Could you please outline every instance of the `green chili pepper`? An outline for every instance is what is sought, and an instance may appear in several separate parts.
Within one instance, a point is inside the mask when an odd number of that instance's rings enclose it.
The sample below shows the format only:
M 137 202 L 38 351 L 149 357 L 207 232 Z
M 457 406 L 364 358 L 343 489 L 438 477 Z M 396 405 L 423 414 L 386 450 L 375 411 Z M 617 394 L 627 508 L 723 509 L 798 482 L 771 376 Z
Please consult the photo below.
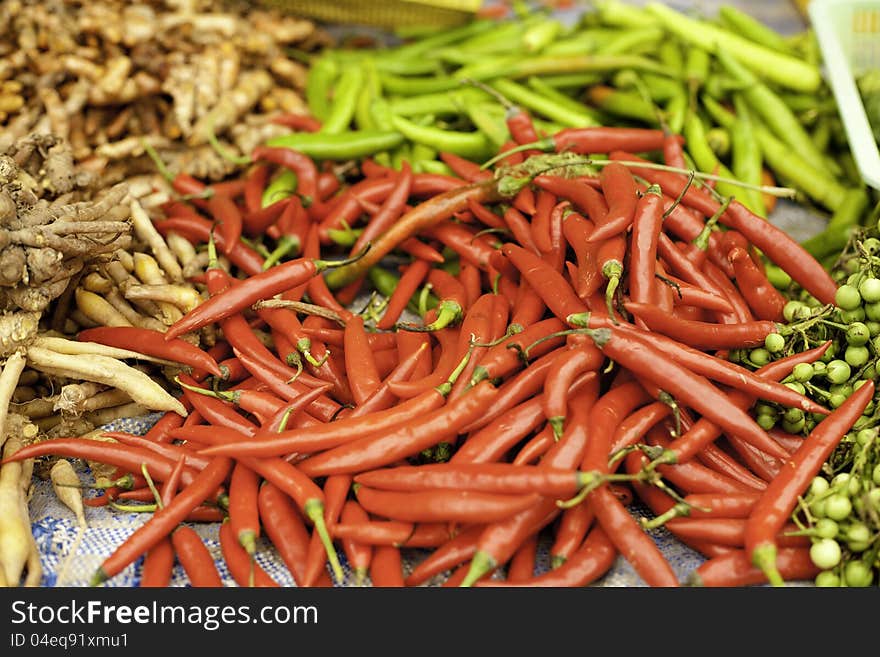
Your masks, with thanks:
M 755 134 L 764 157 L 769 166 L 779 177 L 788 181 L 812 199 L 833 211 L 840 207 L 846 195 L 846 188 L 814 163 L 803 158 L 788 145 L 776 137 L 766 128 L 760 125 L 755 125 Z
M 466 105 L 466 112 L 473 125 L 490 140 L 494 148 L 498 149 L 510 139 L 510 133 L 506 123 L 506 109 L 498 103 L 490 100 Z
M 687 92 L 680 85 L 679 92 L 668 101 L 663 109 L 664 120 L 669 131 L 675 134 L 680 134 L 683 128 L 685 117 L 687 113 L 689 104 L 689 98 Z
M 716 54 L 719 61 L 729 74 L 747 86 L 742 90 L 742 95 L 752 109 L 759 115 L 774 134 L 786 143 L 797 153 L 807 160 L 817 164 L 822 163 L 829 167 L 834 174 L 840 174 L 839 166 L 828 164 L 822 152 L 817 149 L 806 131 L 796 117 L 778 95 L 724 50 L 719 48 Z
M 290 148 L 316 159 L 337 160 L 354 159 L 393 149 L 403 143 L 405 138 L 401 133 L 393 131 L 351 131 L 329 135 L 321 133 L 312 133 L 298 132 L 272 138 L 267 142 L 269 146 Z
M 736 110 L 736 120 L 730 129 L 731 145 L 732 150 L 731 161 L 731 167 L 734 174 L 739 180 L 757 186 L 762 185 L 763 158 L 753 128 L 751 116 L 748 106 L 741 96 L 735 95 L 733 99 Z M 742 202 L 751 210 L 758 215 L 766 217 L 767 213 L 762 194 L 756 190 L 748 189 L 742 189 L 739 195 Z
M 491 143 L 482 132 L 469 132 L 449 131 L 427 126 L 421 126 L 400 116 L 393 116 L 392 121 L 393 126 L 409 140 L 430 146 L 440 151 L 447 151 L 466 158 L 478 160 L 488 157 L 492 151 Z
M 296 174 L 293 170 L 283 169 L 269 183 L 264 190 L 261 201 L 261 206 L 266 207 L 278 201 L 293 195 L 296 191 L 298 182 Z
M 439 160 L 425 160 L 414 163 L 414 171 L 419 172 L 441 175 L 453 176 L 455 175 L 451 168 L 443 162 Z
M 638 70 L 643 70 L 673 77 L 675 76 L 661 64 L 648 58 L 635 55 L 616 55 L 552 56 L 543 55 L 532 57 L 515 56 L 484 61 L 460 69 L 454 73 L 454 77 L 482 80 L 504 77 L 512 79 L 526 78 L 533 75 L 571 73 L 606 72 L 628 67 Z
M 681 89 L 680 83 L 673 79 L 648 73 L 638 73 L 631 69 L 622 69 L 613 76 L 612 81 L 615 87 L 644 89 L 650 99 L 657 103 L 661 103 L 667 101 L 680 93 Z
M 394 114 L 406 117 L 432 113 L 439 115 L 448 114 L 463 114 L 467 104 L 485 100 L 490 97 L 485 91 L 474 87 L 466 87 L 457 90 L 425 94 L 399 98 L 389 99 L 389 110 Z
M 600 19 L 604 24 L 627 28 L 639 28 L 651 25 L 659 25 L 659 21 L 640 7 L 621 2 L 617 0 L 595 0 L 593 3 Z
M 664 31 L 658 26 L 639 27 L 622 31 L 615 39 L 597 49 L 595 54 L 604 55 L 633 54 L 643 54 L 655 51 L 664 36 Z
M 674 72 L 678 75 L 682 74 L 684 67 L 684 56 L 680 47 L 677 41 L 670 39 L 664 39 L 659 45 L 657 54 L 659 59 L 669 70 Z
M 447 91 L 456 88 L 460 85 L 460 81 L 450 76 L 432 76 L 428 77 L 400 76 L 380 71 L 379 76 L 384 92 L 390 95 L 411 96 Z
M 320 132 L 324 134 L 336 134 L 348 129 L 354 116 L 360 92 L 364 84 L 365 77 L 363 68 L 359 65 L 351 65 L 344 68 L 335 87 L 330 109 L 322 125 Z
M 783 87 L 809 92 L 816 91 L 822 83 L 822 76 L 818 67 L 795 57 L 783 54 L 755 43 L 706 21 L 693 19 L 659 2 L 653 1 L 646 4 L 647 11 L 662 22 L 667 29 L 686 43 L 698 46 L 710 52 L 716 52 L 720 48 L 734 53 L 738 61 L 748 68 Z
M 709 76 L 710 68 L 710 57 L 708 52 L 702 48 L 693 46 L 687 49 L 684 66 L 684 74 L 688 84 L 691 94 L 693 94 L 705 84 Z
M 845 192 L 843 200 L 830 219 L 824 230 L 812 237 L 802 242 L 802 246 L 816 258 L 821 259 L 830 255 L 839 253 L 846 245 L 853 230 L 858 227 L 869 205 L 869 197 L 867 191 L 862 187 L 849 189 Z
M 575 111 L 571 106 L 558 104 L 554 99 L 543 96 L 516 82 L 502 78 L 492 80 L 492 86 L 503 95 L 512 101 L 561 124 L 568 127 L 585 127 L 597 124 L 588 113 L 580 111 Z
M 381 95 L 381 84 L 379 80 L 375 61 L 368 57 L 362 62 L 364 81 L 357 99 L 354 115 L 355 124 L 359 130 L 375 130 L 378 126 L 371 111 L 373 101 Z
M 562 30 L 562 23 L 557 20 L 549 18 L 528 28 L 522 36 L 521 40 L 522 44 L 527 52 L 539 52 L 554 41 Z
M 330 91 L 336 79 L 338 72 L 338 63 L 328 55 L 324 55 L 316 60 L 311 66 L 308 73 L 305 90 L 306 100 L 311 114 L 322 121 L 328 116 L 330 109 Z
M 576 73 L 572 74 L 546 75 L 539 78 L 541 82 L 551 88 L 557 89 L 572 88 L 578 89 L 596 84 L 602 80 L 602 76 L 594 73 Z
M 596 85 L 588 90 L 588 98 L 593 105 L 610 114 L 620 117 L 638 120 L 656 126 L 659 122 L 658 110 L 650 101 L 645 99 L 639 92 L 617 90 L 611 87 L 600 85 Z
M 777 32 L 748 14 L 731 5 L 721 5 L 717 11 L 722 24 L 731 31 L 753 42 L 788 55 L 793 55 L 793 51 L 783 37 Z
M 686 142 L 687 150 L 693 158 L 698 169 L 703 172 L 727 178 L 734 178 L 732 172 L 720 161 L 712 150 L 707 139 L 705 126 L 697 113 L 689 112 L 684 121 L 683 132 Z M 743 188 L 719 179 L 716 183 L 716 190 L 724 196 L 733 196 L 739 198 Z
M 537 93 L 556 103 L 561 106 L 567 107 L 573 112 L 587 115 L 593 120 L 595 125 L 601 125 L 602 121 L 602 117 L 599 113 L 580 101 L 567 95 L 556 88 L 547 83 L 546 79 L 536 76 L 530 76 L 527 81 L 528 86 Z

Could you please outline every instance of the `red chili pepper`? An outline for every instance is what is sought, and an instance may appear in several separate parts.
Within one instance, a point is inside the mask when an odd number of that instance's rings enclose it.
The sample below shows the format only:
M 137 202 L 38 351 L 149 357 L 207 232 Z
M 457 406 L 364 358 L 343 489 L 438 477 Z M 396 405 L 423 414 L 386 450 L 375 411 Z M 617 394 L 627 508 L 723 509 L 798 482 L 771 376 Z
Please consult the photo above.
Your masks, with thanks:
M 515 465 L 534 465 L 543 457 L 555 441 L 554 431 L 550 425 L 545 425 L 542 429 L 524 444 L 517 452 L 515 457 L 511 462 Z
M 262 206 L 262 201 L 263 193 L 265 189 L 269 174 L 269 166 L 265 164 L 259 163 L 251 167 L 245 178 L 243 192 L 245 210 L 249 213 L 258 211 Z
M 509 206 L 504 213 L 504 219 L 516 242 L 522 247 L 528 249 L 531 253 L 539 254 L 540 252 L 532 237 L 532 227 L 529 221 L 519 210 L 512 206 Z
M 672 465 L 662 465 L 657 468 L 663 477 L 678 489 L 688 493 L 729 493 L 754 492 L 756 488 L 739 480 L 711 469 L 696 460 L 692 460 Z M 670 443 L 669 436 L 666 430 L 659 426 L 654 426 L 648 433 L 646 442 L 650 445 L 655 445 L 669 449 Z
M 406 586 L 416 586 L 443 572 L 455 567 L 467 561 L 475 554 L 479 538 L 484 528 L 484 525 L 476 525 L 466 528 L 431 553 L 423 560 L 416 565 L 405 580 Z
M 241 546 L 237 540 L 229 522 L 222 522 L 219 531 L 220 546 L 225 562 L 230 573 L 238 585 L 242 587 L 279 587 L 280 585 L 264 571 L 260 565 Z
M 476 231 L 464 225 L 444 220 L 424 229 L 424 234 L 438 241 L 457 253 L 461 258 L 483 271 L 487 269 L 490 255 L 494 252 L 495 246 L 489 237 L 485 235 L 478 235 Z
M 438 153 L 440 160 L 449 166 L 453 173 L 468 182 L 475 182 L 493 177 L 493 175 L 490 171 L 482 170 L 478 164 L 447 151 L 442 151 Z
M 369 520 L 335 525 L 333 529 L 334 537 L 340 539 L 351 539 L 374 546 L 384 546 L 422 548 L 431 548 L 438 547 L 451 539 L 449 523 L 414 523 L 395 520 Z
M 527 581 L 534 577 L 538 543 L 538 535 L 534 534 L 523 542 L 510 561 L 507 568 L 506 581 L 512 583 Z
M 563 350 L 557 356 L 545 381 L 542 398 L 545 415 L 557 439 L 562 436 L 564 427 L 567 402 L 567 392 L 571 384 L 577 377 L 586 372 L 598 370 L 604 362 L 604 356 L 600 350 L 591 344 L 584 344 L 575 348 Z
M 762 570 L 772 585 L 780 585 L 784 582 L 776 565 L 777 556 L 776 537 L 796 506 L 798 497 L 803 494 L 812 479 L 818 472 L 833 450 L 863 412 L 872 399 L 875 386 L 873 380 L 867 380 L 842 404 L 812 430 L 795 453 L 791 455 L 779 475 L 770 482 L 749 518 L 746 529 L 745 547 L 752 563 Z
M 751 563 L 749 556 L 745 550 L 735 550 L 706 560 L 689 576 L 689 583 L 694 586 L 737 587 L 767 583 L 768 579 L 764 572 Z M 811 580 L 821 571 L 813 562 L 808 548 L 782 548 L 777 553 L 776 566 L 781 579 L 790 581 Z
M 354 585 L 361 586 L 368 575 L 373 555 L 373 549 L 371 545 L 359 542 L 350 538 L 346 538 L 341 541 L 344 552 L 349 563 L 353 570 L 355 578 Z M 362 506 L 356 500 L 348 499 L 343 506 L 340 519 L 342 523 L 348 523 L 369 521 L 369 516 Z
M 747 251 L 737 246 L 729 252 L 728 257 L 734 268 L 737 286 L 754 314 L 758 319 L 779 322 L 784 322 L 783 309 L 786 303 L 786 298 L 770 282 L 763 271 L 756 265 Z
M 370 580 L 374 588 L 396 588 L 405 586 L 404 579 L 402 557 L 399 549 L 392 546 L 378 546 L 374 550 L 369 570 Z
M 721 494 L 687 494 L 683 499 L 691 508 L 690 513 L 691 517 L 700 518 L 747 518 L 750 514 L 761 494 L 758 492 L 753 493 Z
M 263 299 L 267 299 L 280 293 L 307 282 L 325 269 L 338 263 L 303 257 L 284 262 L 258 274 L 253 275 L 237 284 L 212 296 L 172 325 L 165 334 L 166 341 L 202 327 L 229 317 Z
M 586 478 L 580 472 L 546 467 L 520 466 L 504 463 L 440 463 L 415 466 L 403 466 L 366 471 L 355 475 L 354 482 L 374 489 L 402 492 L 441 490 L 472 491 L 516 495 L 536 493 L 546 496 L 573 496 L 586 482 Z
M 197 532 L 187 525 L 180 525 L 171 533 L 171 540 L 176 555 L 190 582 L 193 587 L 222 587 L 223 583 L 213 557 Z
M 230 481 L 229 492 L 229 520 L 233 534 L 247 553 L 253 555 L 256 550 L 256 541 L 261 536 L 257 498 L 260 486 L 260 479 L 258 475 L 244 464 L 240 462 L 234 466 Z
M 201 217 L 183 218 L 171 218 L 155 222 L 156 229 L 163 235 L 171 231 L 179 233 L 195 244 L 204 244 L 209 242 L 212 235 L 219 249 L 226 254 L 231 263 L 247 274 L 252 276 L 262 272 L 264 259 L 254 250 L 240 241 L 229 247 L 228 250 L 221 234 L 213 235 L 211 222 Z
M 450 401 L 448 405 L 417 418 L 413 418 L 388 433 L 368 435 L 308 458 L 300 463 L 300 469 L 307 475 L 312 477 L 340 473 L 351 473 L 392 463 L 401 458 L 414 455 L 457 433 L 458 429 L 474 420 L 497 395 L 497 389 L 487 382 L 481 382 L 466 394 Z
M 168 587 L 170 583 L 175 559 L 174 549 L 169 538 L 164 538 L 146 552 L 141 571 L 138 585 L 143 588 L 161 588 Z
M 571 315 L 586 311 L 587 308 L 562 275 L 556 271 L 544 260 L 523 248 L 511 243 L 506 243 L 502 250 L 518 269 L 523 277 L 541 297 L 553 314 L 563 322 Z
M 571 178 L 564 178 L 559 176 L 541 175 L 535 178 L 533 182 L 541 189 L 551 193 L 558 197 L 570 201 L 574 207 L 598 226 L 604 224 L 608 216 L 608 206 L 605 198 L 595 189 L 581 179 Z
M 693 409 L 709 420 L 723 427 L 725 431 L 739 436 L 753 444 L 766 444 L 768 437 L 749 415 L 737 406 L 722 392 L 703 377 L 695 374 L 673 361 L 666 358 L 663 354 L 646 343 L 631 339 L 625 335 L 610 329 L 601 329 L 591 334 L 605 354 L 620 365 L 638 374 L 655 385 L 660 386 L 682 404 Z
M 172 361 L 195 368 L 205 370 L 219 377 L 223 374 L 215 360 L 206 352 L 194 345 L 182 340 L 166 340 L 163 333 L 150 329 L 120 326 L 121 327 L 98 327 L 81 330 L 77 336 L 80 341 L 94 342 L 108 346 L 136 351 L 147 355 Z
M 629 279 L 628 277 L 630 299 L 637 303 L 651 303 L 653 295 L 657 254 L 657 247 L 663 219 L 663 210 L 659 187 L 651 186 L 637 202 L 633 221 L 630 248 Z
M 558 515 L 560 510 L 553 498 L 546 498 L 524 511 L 502 522 L 488 525 L 479 538 L 477 550 L 474 554 L 466 578 L 462 581 L 462 586 L 469 586 L 484 577 L 511 557 L 523 540 L 548 524 Z M 588 388 L 573 396 L 571 420 L 562 439 L 553 445 L 541 462 L 547 467 L 574 468 L 581 461 L 588 439 L 588 418 L 596 397 L 596 388 Z
M 310 538 L 302 517 L 290 497 L 273 484 L 267 482 L 260 486 L 258 497 L 258 504 L 260 519 L 267 535 L 298 586 L 304 586 L 305 564 Z
M 300 199 L 294 195 L 279 200 L 265 207 L 259 207 L 252 212 L 245 213 L 242 218 L 242 229 L 244 233 L 254 237 L 260 236 L 276 223 L 283 225 L 292 224 L 294 216 L 301 211 L 303 211 Z
M 544 253 L 548 252 L 553 248 L 550 239 L 550 228 L 551 214 L 554 208 L 557 204 L 557 200 L 554 194 L 542 189 L 538 191 L 536 198 L 536 208 L 530 222 L 531 228 L 532 243 L 537 247 L 540 253 Z M 565 207 L 571 207 L 569 202 Z
M 404 162 L 399 173 L 396 177 L 395 183 L 390 193 L 384 200 L 377 213 L 373 215 L 351 249 L 351 255 L 357 253 L 378 237 L 388 231 L 403 214 L 406 204 L 412 190 L 414 179 L 414 174 L 408 162 Z
M 366 272 L 406 239 L 422 233 L 451 217 L 456 213 L 466 209 L 470 198 L 480 202 L 497 200 L 499 194 L 496 183 L 495 179 L 459 186 L 448 191 L 431 197 L 404 214 L 378 238 L 373 242 L 371 250 L 356 262 L 330 273 L 326 278 L 329 286 L 334 289 L 348 284 L 361 278 Z
M 545 251 L 541 251 L 542 256 L 555 271 L 562 273 L 566 263 L 567 249 L 567 244 L 563 228 L 563 222 L 566 215 L 572 213 L 570 205 L 566 200 L 556 204 L 551 211 L 549 225 L 549 249 Z
M 627 230 L 632 223 L 636 215 L 638 200 L 638 185 L 627 167 L 616 162 L 612 162 L 602 168 L 599 178 L 604 196 L 608 204 L 608 211 L 602 223 L 590 236 L 588 241 L 595 242 L 604 240 Z
M 295 453 L 311 453 L 330 449 L 354 440 L 369 436 L 374 433 L 388 433 L 415 417 L 421 417 L 442 407 L 446 397 L 439 391 L 430 388 L 426 393 L 396 405 L 386 410 L 373 413 L 363 417 L 346 418 L 303 429 L 290 430 L 271 434 L 262 432 L 253 440 L 225 445 L 206 450 L 205 453 L 232 453 L 238 456 L 269 457 Z
M 684 320 L 665 313 L 650 304 L 628 302 L 624 304 L 627 310 L 645 323 L 649 329 L 675 339 L 696 349 L 704 350 L 753 347 L 763 345 L 765 339 L 768 334 L 777 332 L 778 326 L 775 322 L 763 320 L 733 324 L 721 324 Z
M 354 316 L 346 322 L 344 333 L 344 351 L 346 362 L 346 371 L 350 373 L 357 372 L 357 376 L 349 376 L 349 382 L 355 402 L 359 404 L 364 402 L 381 384 L 381 378 L 377 370 L 373 354 L 367 339 L 362 317 Z
M 207 209 L 213 218 L 222 242 L 221 252 L 227 254 L 240 239 L 243 228 L 243 219 L 241 210 L 231 198 L 222 195 L 214 194 L 208 201 Z
M 318 132 L 322 126 L 320 120 L 308 114 L 284 113 L 272 117 L 271 122 L 288 127 L 294 130 L 306 132 Z
M 393 328 L 408 304 L 411 298 L 416 292 L 427 276 L 432 268 L 429 262 L 422 260 L 415 260 L 406 267 L 393 292 L 389 297 L 381 319 L 376 324 L 376 329 L 384 331 Z
M 734 310 L 733 315 L 721 313 L 715 313 L 719 320 L 724 323 L 745 323 L 754 321 L 755 319 L 748 305 L 739 290 L 721 269 L 712 262 L 706 261 L 702 266 L 707 276 L 728 300 Z

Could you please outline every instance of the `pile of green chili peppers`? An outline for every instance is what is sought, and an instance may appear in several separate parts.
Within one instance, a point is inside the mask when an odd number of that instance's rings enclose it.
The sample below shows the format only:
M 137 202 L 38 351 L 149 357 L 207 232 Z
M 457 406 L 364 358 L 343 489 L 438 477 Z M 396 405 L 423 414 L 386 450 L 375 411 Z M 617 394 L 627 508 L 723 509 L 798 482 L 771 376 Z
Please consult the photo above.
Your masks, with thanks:
M 685 136 L 687 164 L 693 169 L 746 184 L 717 181 L 717 192 L 735 197 L 761 216 L 768 216 L 768 198 L 759 191 L 770 171 L 775 182 L 794 190 L 796 200 L 831 218 L 826 231 L 805 243 L 808 250 L 830 264 L 846 242 L 852 229 L 864 221 L 873 200 L 857 171 L 834 100 L 821 73 L 821 56 L 812 30 L 784 36 L 732 6 L 722 6 L 716 17 L 696 18 L 655 1 L 639 7 L 619 0 L 597 0 L 571 25 L 546 10 L 524 7 L 513 18 L 502 20 L 476 19 L 462 26 L 426 34 L 388 49 L 328 49 L 311 61 L 306 90 L 309 111 L 323 123 L 319 133 L 294 133 L 271 140 L 270 145 L 292 147 L 318 159 L 345 160 L 372 157 L 379 163 L 396 168 L 406 159 L 416 172 L 451 173 L 437 153 L 448 152 L 482 163 L 511 139 L 504 120 L 510 106 L 528 109 L 539 132 L 550 134 L 567 127 L 632 125 L 664 128 Z

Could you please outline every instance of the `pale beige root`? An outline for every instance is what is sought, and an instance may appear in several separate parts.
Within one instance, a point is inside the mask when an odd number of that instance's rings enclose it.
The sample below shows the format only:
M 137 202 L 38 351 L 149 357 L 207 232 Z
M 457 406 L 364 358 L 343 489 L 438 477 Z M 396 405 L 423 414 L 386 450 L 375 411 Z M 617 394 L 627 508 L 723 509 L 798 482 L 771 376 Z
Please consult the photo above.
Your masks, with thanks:
M 13 393 L 18 385 L 20 376 L 26 365 L 26 359 L 24 355 L 21 351 L 15 351 L 6 360 L 0 373 L 0 445 L 1 447 L 7 434 L 6 422 Z
M 75 293 L 76 304 L 78 309 L 87 317 L 97 324 L 109 327 L 130 327 L 134 325 L 121 313 L 102 297 L 86 290 L 82 288 L 78 288 Z
M 163 237 L 159 234 L 150 218 L 137 199 L 131 202 L 130 208 L 133 228 L 136 236 L 142 241 L 148 245 L 158 263 L 171 282 L 180 283 L 184 281 L 181 265 Z
M 160 284 L 158 285 L 142 285 L 130 286 L 125 293 L 125 298 L 131 300 L 150 300 L 165 304 L 171 304 L 181 311 L 185 313 L 191 310 L 201 303 L 202 299 L 198 292 L 191 287 L 184 285 Z
M 151 410 L 142 405 L 135 402 L 128 403 L 89 412 L 83 415 L 84 419 L 95 426 L 102 426 L 123 418 L 132 418 L 141 417 L 149 414 Z
M 20 347 L 27 346 L 36 336 L 38 331 L 40 314 L 33 312 L 0 313 L 0 357 L 7 356 Z
M 93 271 L 83 276 L 81 280 L 81 285 L 83 289 L 101 295 L 106 295 L 109 291 L 113 289 L 113 284 L 110 280 L 103 276 L 98 271 Z
M 133 255 L 135 277 L 142 284 L 153 286 L 167 285 L 168 281 L 164 273 L 155 258 L 146 253 L 136 252 Z M 122 290 L 125 297 L 131 300 L 143 300 L 155 302 L 161 313 L 158 318 L 169 326 L 179 320 L 184 312 L 175 304 L 169 301 L 155 299 L 148 294 L 137 292 L 131 294 L 131 289 L 142 285 L 130 285 Z
M 81 482 L 70 461 L 64 458 L 58 458 L 50 469 L 50 478 L 53 489 L 58 499 L 73 512 L 79 526 L 85 528 L 87 525 L 82 497 Z
M 116 359 L 98 355 L 82 355 L 74 356 L 63 354 L 40 347 L 30 346 L 27 352 L 28 363 L 32 367 L 44 372 L 77 380 L 93 381 L 126 391 L 134 401 L 151 410 L 160 410 L 173 411 L 184 417 L 188 413 L 183 405 L 148 375 Z
M 74 356 L 79 355 L 99 355 L 121 360 L 129 359 L 133 360 L 151 362 L 163 365 L 173 366 L 178 364 L 172 361 L 151 356 L 130 350 L 107 346 L 92 342 L 66 339 L 62 337 L 45 335 L 41 335 L 33 340 L 33 346 L 60 353 Z
M 237 86 L 220 97 L 215 107 L 196 122 L 187 143 L 193 146 L 203 144 L 209 141 L 209 135 L 223 132 L 239 119 L 241 115 L 250 110 L 259 100 L 265 94 L 271 89 L 274 83 L 270 74 L 263 70 L 244 71 L 240 76 Z
M 114 287 L 104 294 L 104 298 L 133 325 L 142 328 L 147 328 L 163 332 L 167 330 L 167 326 L 160 321 L 150 316 L 143 315 L 136 309 L 124 298 L 119 290 Z
M 136 157 L 142 155 L 146 152 L 145 144 L 155 149 L 163 149 L 171 146 L 171 141 L 162 135 L 150 135 L 142 136 L 136 135 L 134 136 L 126 137 L 120 140 L 100 145 L 95 150 L 96 155 L 111 160 L 118 160 Z
M 182 277 L 186 278 L 185 268 L 197 257 L 198 253 L 192 243 L 180 234 L 170 230 L 164 238 L 169 248 L 174 254 L 177 260 L 183 268 Z
M 130 252 L 123 255 L 119 252 L 115 252 L 115 260 L 102 265 L 102 270 L 112 279 L 122 294 L 132 285 L 141 283 L 130 273 L 134 267 L 134 262 Z M 133 301 L 133 304 L 149 317 L 157 320 L 158 322 L 162 315 L 161 310 L 157 304 L 151 301 Z M 168 326 L 160 322 L 163 330 Z
M 0 567 L 4 572 L 6 582 L 8 586 L 19 586 L 30 555 L 32 539 L 29 522 L 25 522 L 22 511 L 24 492 L 21 485 L 22 479 L 23 463 L 19 461 L 11 461 L 0 466 Z M 3 447 L 3 458 L 9 458 L 22 447 L 22 441 L 16 436 L 8 436 Z
M 89 409 L 90 400 L 93 400 L 106 390 L 106 386 L 92 382 L 85 382 L 81 383 L 64 385 L 58 395 L 51 399 L 52 403 L 52 410 L 73 414 L 80 414 L 88 410 L 93 410 L 100 406 L 93 406 Z M 121 393 L 127 401 L 128 396 L 124 393 Z
M 112 389 L 97 394 L 85 400 L 81 405 L 81 412 L 91 413 L 132 403 L 130 395 L 126 392 L 118 389 Z M 144 414 L 141 412 L 136 414 L 139 415 Z M 93 418 L 86 418 L 91 421 Z

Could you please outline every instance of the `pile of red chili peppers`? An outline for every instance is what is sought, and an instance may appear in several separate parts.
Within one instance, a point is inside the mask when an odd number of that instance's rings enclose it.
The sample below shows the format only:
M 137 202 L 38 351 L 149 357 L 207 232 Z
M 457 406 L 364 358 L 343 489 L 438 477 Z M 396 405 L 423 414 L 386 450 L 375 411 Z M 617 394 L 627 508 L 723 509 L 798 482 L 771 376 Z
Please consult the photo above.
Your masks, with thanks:
M 728 360 L 728 351 L 761 346 L 769 335 L 787 331 L 781 312 L 787 300 L 767 281 L 765 256 L 822 304 L 833 304 L 837 286 L 820 264 L 783 231 L 687 174 L 681 138 L 650 129 L 604 128 L 567 129 L 540 142 L 527 113 L 511 112 L 508 123 L 515 142 L 505 145 L 494 169 L 443 152 L 452 176 L 386 168 L 367 157 L 358 163 L 356 180 L 345 180 L 303 154 L 283 148 L 258 147 L 247 177 L 207 187 L 179 176 L 174 187 L 187 198 L 169 204 L 157 227 L 219 251 L 200 279 L 207 299 L 159 338 L 111 327 L 81 338 L 138 349 L 187 366 L 178 378 L 188 417 L 168 413 L 143 437 L 114 433 L 115 443 L 56 438 L 23 448 L 14 458 L 59 454 L 96 460 L 118 467 L 118 486 L 103 497 L 154 504 L 152 516 L 104 561 L 93 583 L 112 578 L 144 555 L 142 586 L 166 586 L 176 557 L 194 585 L 220 585 L 216 565 L 188 521 L 219 521 L 222 554 L 239 585 L 277 586 L 252 558 L 264 538 L 271 542 L 299 586 L 330 586 L 341 573 L 336 550 L 341 549 L 357 576 L 377 586 L 415 586 L 447 573 L 444 586 L 584 586 L 599 579 L 621 554 L 649 586 L 677 586 L 681 583 L 649 532 L 660 525 L 707 558 L 692 580 L 710 587 L 809 579 L 819 572 L 809 557 L 809 538 L 788 534 L 795 505 L 829 454 L 873 399 L 874 383 L 867 380 L 832 412 L 782 382 L 798 364 L 820 360 L 827 345 L 778 357 L 755 372 Z M 807 436 L 782 436 L 761 429 L 748 410 L 760 399 L 824 417 Z M 264 206 L 261 201 L 269 176 L 285 168 L 296 173 L 296 193 Z M 264 235 L 285 247 L 269 267 L 252 242 Z M 401 553 L 413 547 L 431 551 L 405 575 Z M 537 573 L 536 552 L 539 541 L 549 541 L 552 567 Z M 655 514 L 642 522 L 626 508 L 634 494 Z M 207 330 L 221 337 L 204 350 L 183 339 Z M 385 304 L 354 307 L 371 288 L 383 293 Z

